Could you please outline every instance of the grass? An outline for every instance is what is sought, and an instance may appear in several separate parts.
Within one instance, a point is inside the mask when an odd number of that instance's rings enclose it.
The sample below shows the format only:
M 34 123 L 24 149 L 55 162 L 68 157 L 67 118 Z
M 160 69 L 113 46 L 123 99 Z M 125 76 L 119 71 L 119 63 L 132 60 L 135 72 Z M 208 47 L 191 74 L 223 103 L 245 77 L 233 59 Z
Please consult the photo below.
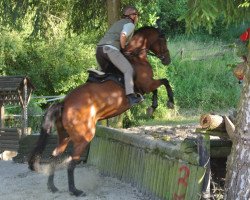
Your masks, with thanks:
M 194 36 L 190 37 L 184 36 L 178 36 L 172 39 L 167 43 L 172 56 L 172 63 L 167 67 L 162 65 L 158 59 L 154 58 L 150 58 L 150 62 L 154 69 L 155 78 L 162 78 L 167 77 L 174 91 L 175 107 L 173 111 L 166 108 L 166 102 L 168 98 L 164 87 L 163 86 L 158 89 L 159 106 L 154 114 L 153 119 L 148 116 L 146 110 L 151 104 L 151 94 L 145 95 L 146 99 L 142 104 L 131 109 L 126 116 L 126 124 L 129 120 L 129 126 L 145 125 L 178 124 L 199 123 L 199 118 L 201 114 L 208 113 L 226 114 L 231 110 L 236 108 L 240 98 L 241 88 L 233 74 L 233 69 L 231 66 L 240 61 L 236 54 L 236 49 L 232 48 L 232 42 L 222 41 L 218 39 L 202 35 L 204 36 Z M 180 50 L 183 50 L 182 55 Z

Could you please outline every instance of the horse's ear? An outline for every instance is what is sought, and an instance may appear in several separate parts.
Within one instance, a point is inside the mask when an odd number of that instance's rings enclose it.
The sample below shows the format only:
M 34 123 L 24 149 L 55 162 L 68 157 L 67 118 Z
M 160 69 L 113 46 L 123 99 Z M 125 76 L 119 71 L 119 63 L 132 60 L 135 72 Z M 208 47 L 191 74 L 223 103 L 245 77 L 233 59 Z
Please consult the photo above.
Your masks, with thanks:
M 156 25 L 158 29 L 161 29 L 161 19 L 159 17 L 156 21 Z
M 159 37 L 164 38 L 165 38 L 165 35 L 161 28 L 161 20 L 159 17 L 156 21 L 156 25 L 158 30 L 160 34 Z

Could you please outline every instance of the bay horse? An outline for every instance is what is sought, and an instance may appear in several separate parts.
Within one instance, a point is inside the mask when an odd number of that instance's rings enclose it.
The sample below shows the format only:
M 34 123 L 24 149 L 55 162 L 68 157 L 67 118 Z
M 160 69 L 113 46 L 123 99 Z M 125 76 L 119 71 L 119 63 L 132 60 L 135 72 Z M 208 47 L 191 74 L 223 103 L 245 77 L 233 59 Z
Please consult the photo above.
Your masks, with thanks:
M 97 121 L 116 116 L 124 112 L 130 108 L 129 103 L 126 97 L 125 91 L 123 87 L 113 81 L 107 81 L 102 83 L 88 82 L 79 86 L 73 90 L 65 97 L 63 101 L 51 105 L 46 112 L 41 126 L 40 135 L 36 145 L 28 159 L 29 169 L 38 171 L 37 166 L 39 166 L 39 158 L 44 150 L 49 136 L 52 130 L 54 124 L 56 127 L 59 141 L 57 146 L 52 153 L 49 165 L 49 173 L 47 185 L 49 190 L 53 192 L 59 191 L 54 184 L 54 176 L 55 168 L 58 163 L 59 156 L 64 152 L 69 142 L 73 142 L 73 153 L 67 160 L 68 185 L 70 194 L 77 196 L 85 196 L 85 193 L 75 187 L 74 178 L 74 170 L 80 159 L 81 155 L 95 135 Z M 167 89 L 169 97 L 169 102 L 173 104 L 173 95 L 167 79 L 154 80 L 152 68 L 147 59 L 147 53 L 150 51 L 161 60 L 163 64 L 170 64 L 170 56 L 165 37 L 157 28 L 149 27 L 145 27 L 136 31 L 129 45 L 127 46 L 126 51 L 134 68 L 135 74 L 135 86 L 142 94 L 149 93 L 156 90 L 160 85 L 164 85 Z

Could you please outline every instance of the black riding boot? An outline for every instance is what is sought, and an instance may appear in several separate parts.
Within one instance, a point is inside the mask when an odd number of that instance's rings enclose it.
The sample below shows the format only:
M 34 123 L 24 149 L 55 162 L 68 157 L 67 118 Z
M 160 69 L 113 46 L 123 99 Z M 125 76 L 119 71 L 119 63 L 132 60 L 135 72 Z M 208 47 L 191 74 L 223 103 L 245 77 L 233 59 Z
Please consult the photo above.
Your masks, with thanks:
M 128 95 L 127 96 L 130 106 L 131 107 L 143 101 L 144 99 L 142 95 L 138 93 L 132 93 Z

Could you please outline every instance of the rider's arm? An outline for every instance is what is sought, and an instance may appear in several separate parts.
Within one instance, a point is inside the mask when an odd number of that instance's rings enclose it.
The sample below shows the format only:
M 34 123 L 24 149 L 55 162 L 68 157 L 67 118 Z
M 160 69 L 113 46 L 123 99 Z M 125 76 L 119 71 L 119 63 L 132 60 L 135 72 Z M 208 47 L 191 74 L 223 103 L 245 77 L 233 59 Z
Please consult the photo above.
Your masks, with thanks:
M 124 49 L 126 45 L 127 41 L 127 40 L 131 34 L 133 34 L 135 26 L 133 23 L 128 23 L 124 25 L 120 35 L 120 41 L 121 49 Z
M 121 31 L 120 38 L 120 43 L 121 49 L 124 49 L 126 45 L 126 41 L 127 39 L 126 35 L 122 32 Z

